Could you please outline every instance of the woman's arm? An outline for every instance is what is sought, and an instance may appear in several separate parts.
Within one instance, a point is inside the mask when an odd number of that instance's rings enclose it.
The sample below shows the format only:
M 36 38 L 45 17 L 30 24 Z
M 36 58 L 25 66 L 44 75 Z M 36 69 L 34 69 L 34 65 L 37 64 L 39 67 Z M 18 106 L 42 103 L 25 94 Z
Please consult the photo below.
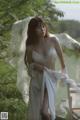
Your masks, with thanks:
M 64 62 L 63 53 L 61 46 L 60 46 L 60 43 L 58 42 L 57 38 L 54 38 L 53 42 L 54 42 L 54 47 L 55 47 L 58 56 L 61 64 L 61 69 L 62 69 L 62 77 L 61 77 L 61 80 L 63 80 L 61 81 L 61 85 L 64 85 L 64 84 L 62 84 L 63 83 L 62 81 L 64 81 L 66 83 L 67 83 L 66 80 L 69 78 L 68 73 L 67 73 L 66 67 Z
M 63 73 L 65 69 L 65 65 L 63 56 L 63 52 L 59 42 L 56 37 L 53 37 L 51 38 L 55 48 L 58 56 L 61 64 L 62 71 Z
M 32 63 L 34 64 L 34 68 L 32 69 L 37 70 L 39 70 L 37 71 L 43 72 L 44 68 L 44 65 L 36 62 Z

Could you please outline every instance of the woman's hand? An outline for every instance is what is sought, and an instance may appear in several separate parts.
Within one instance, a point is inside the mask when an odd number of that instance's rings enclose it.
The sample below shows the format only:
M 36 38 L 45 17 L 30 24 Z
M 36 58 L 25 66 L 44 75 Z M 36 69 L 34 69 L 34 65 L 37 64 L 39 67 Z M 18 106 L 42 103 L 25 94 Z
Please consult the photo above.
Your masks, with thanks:
M 62 68 L 61 72 L 62 70 L 61 75 L 62 73 L 60 84 L 61 86 L 65 86 L 65 85 L 67 82 L 69 78 L 66 68 Z
M 41 71 L 39 72 L 43 72 L 44 68 L 44 65 L 37 63 L 33 63 L 34 65 L 33 69 L 36 70 Z
M 69 79 L 68 73 L 66 68 L 62 68 L 62 75 L 64 79 Z

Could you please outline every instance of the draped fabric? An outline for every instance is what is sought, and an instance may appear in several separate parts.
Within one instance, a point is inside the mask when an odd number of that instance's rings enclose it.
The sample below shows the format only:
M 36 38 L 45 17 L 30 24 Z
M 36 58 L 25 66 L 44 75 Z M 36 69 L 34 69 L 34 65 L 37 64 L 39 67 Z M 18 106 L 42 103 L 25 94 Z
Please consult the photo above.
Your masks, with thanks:
M 30 72 L 31 78 L 29 92 L 29 104 L 28 109 L 29 107 L 28 114 L 28 120 L 41 120 L 41 116 L 40 112 L 43 99 L 44 94 L 44 90 L 45 86 L 46 86 L 48 94 L 48 100 L 49 106 L 48 110 L 51 115 L 51 120 L 55 120 L 56 115 L 55 110 L 56 112 L 55 108 L 55 104 L 56 92 L 56 87 L 58 80 L 62 80 L 64 83 L 65 84 L 69 84 L 74 87 L 77 87 L 75 82 L 74 81 L 74 80 L 69 79 L 68 75 L 65 73 L 60 72 L 58 71 L 54 71 L 45 67 L 44 71 L 43 72 L 42 74 L 41 72 L 31 69 L 30 68 Z M 32 66 L 31 68 L 33 68 Z
M 63 84 L 65 85 L 69 84 L 70 86 L 78 88 L 77 87 L 77 86 L 74 80 L 70 79 L 66 73 L 61 73 L 63 72 L 56 71 L 46 68 L 45 68 L 43 76 L 43 90 L 42 94 L 45 94 L 44 93 L 44 88 L 45 84 L 48 92 L 49 107 L 49 111 L 51 115 L 51 120 L 55 120 L 56 115 L 55 110 L 56 112 L 55 108 L 55 104 L 56 94 L 57 82 L 58 80 L 62 80 Z M 41 95 L 43 96 L 45 95 Z

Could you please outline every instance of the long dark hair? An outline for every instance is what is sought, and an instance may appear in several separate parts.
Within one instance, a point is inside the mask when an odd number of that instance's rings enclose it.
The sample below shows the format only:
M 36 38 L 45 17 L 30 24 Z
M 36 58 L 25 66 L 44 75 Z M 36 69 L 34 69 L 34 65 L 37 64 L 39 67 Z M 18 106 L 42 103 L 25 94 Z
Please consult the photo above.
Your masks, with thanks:
M 38 44 L 39 40 L 39 37 L 36 31 L 36 28 L 38 28 L 40 24 L 45 26 L 46 28 L 46 33 L 44 37 L 48 37 L 48 31 L 47 26 L 44 22 L 41 17 L 35 16 L 37 17 L 32 18 L 29 23 L 28 26 L 27 35 L 28 37 L 26 41 L 26 46 L 29 45 L 33 45 Z

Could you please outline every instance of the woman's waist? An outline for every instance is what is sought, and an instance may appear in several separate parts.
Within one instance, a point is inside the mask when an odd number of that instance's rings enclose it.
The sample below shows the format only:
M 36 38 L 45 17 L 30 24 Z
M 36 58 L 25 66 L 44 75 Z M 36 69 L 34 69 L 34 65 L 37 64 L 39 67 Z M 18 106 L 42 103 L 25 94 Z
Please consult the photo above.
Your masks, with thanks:
M 55 64 L 48 64 L 43 66 L 43 68 L 44 66 L 43 71 L 41 71 L 37 69 L 34 68 L 34 63 L 33 63 L 29 65 L 29 72 L 33 74 L 43 74 L 44 72 L 44 71 L 48 73 L 57 75 L 61 75 L 61 71 L 59 71 L 57 70 L 56 72 L 55 68 Z
M 55 71 L 55 65 L 54 64 L 48 65 L 48 63 L 45 67 L 50 70 L 53 71 Z
M 35 63 L 34 62 L 30 64 L 29 67 L 29 71 L 32 72 L 37 72 L 42 73 L 44 70 L 55 71 L 55 64 L 48 63 L 46 64 L 47 63 L 43 64 L 42 63 L 43 69 L 43 71 L 38 70 L 40 69 L 35 69 Z

